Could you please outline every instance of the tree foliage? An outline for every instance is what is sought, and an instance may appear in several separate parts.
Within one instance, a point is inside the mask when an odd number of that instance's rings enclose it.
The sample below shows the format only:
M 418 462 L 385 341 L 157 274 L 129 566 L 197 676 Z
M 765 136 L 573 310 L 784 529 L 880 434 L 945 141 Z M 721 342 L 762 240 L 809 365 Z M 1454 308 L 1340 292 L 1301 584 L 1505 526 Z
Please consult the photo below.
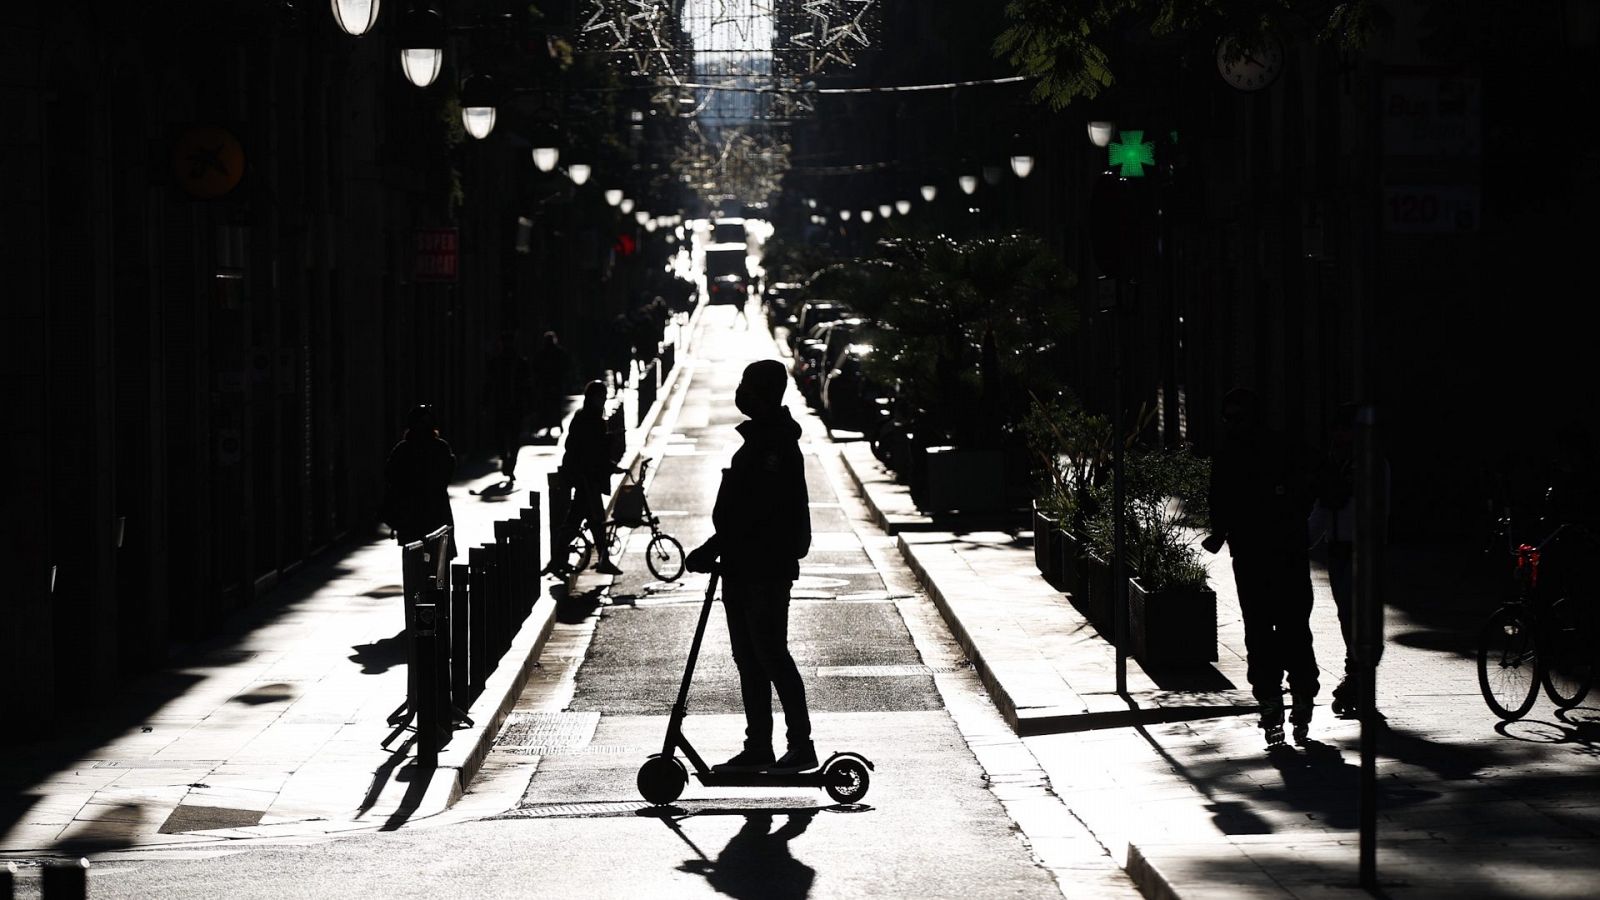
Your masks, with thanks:
M 1241 55 L 1256 47 L 1267 35 L 1302 31 L 1345 48 L 1362 48 L 1388 20 L 1378 0 L 1154 0 L 1008 0 L 1006 13 L 1009 24 L 997 39 L 993 50 L 1024 74 L 1038 79 L 1032 97 L 1059 111 L 1077 99 L 1092 99 L 1117 82 L 1114 66 L 1116 51 L 1134 37 L 1209 44 L 1226 35 L 1235 37 L 1234 46 Z
M 977 445 L 998 440 L 1001 431 L 1022 419 L 1030 393 L 1053 396 L 1060 388 L 1062 338 L 1076 325 L 1075 310 L 1067 296 L 1077 279 L 1035 236 L 1015 235 L 959 241 L 946 237 L 882 241 L 880 256 L 836 264 L 821 270 L 811 284 L 812 295 L 838 297 L 870 323 L 869 339 L 874 349 L 864 364 L 875 379 L 900 386 L 901 395 L 931 414 L 933 422 L 959 443 Z

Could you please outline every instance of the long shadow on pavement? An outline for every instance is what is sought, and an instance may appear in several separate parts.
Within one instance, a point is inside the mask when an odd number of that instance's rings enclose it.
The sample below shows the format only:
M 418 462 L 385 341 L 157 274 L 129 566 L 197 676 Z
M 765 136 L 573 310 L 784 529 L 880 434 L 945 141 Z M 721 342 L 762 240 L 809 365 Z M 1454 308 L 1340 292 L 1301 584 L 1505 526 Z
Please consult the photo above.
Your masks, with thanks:
M 759 808 L 707 808 L 688 812 L 676 806 L 654 807 L 636 812 L 638 816 L 659 819 L 694 852 L 695 856 L 677 867 L 679 871 L 700 875 L 717 893 L 736 898 L 774 898 L 778 900 L 802 900 L 809 896 L 816 876 L 815 870 L 795 858 L 789 843 L 802 835 L 819 812 L 867 812 L 871 807 L 857 804 L 848 806 Z M 715 858 L 711 858 L 689 838 L 679 824 L 687 818 L 709 815 L 743 816 L 747 821 Z M 786 817 L 784 823 L 774 831 L 772 826 L 776 816 Z

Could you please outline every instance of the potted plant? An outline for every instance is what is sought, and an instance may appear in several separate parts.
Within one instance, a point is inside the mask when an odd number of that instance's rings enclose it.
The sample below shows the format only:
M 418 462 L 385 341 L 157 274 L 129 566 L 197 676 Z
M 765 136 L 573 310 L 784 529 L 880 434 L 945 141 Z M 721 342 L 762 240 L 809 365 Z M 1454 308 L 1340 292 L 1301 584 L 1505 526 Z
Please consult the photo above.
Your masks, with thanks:
M 1052 583 L 1073 595 L 1075 604 L 1087 601 L 1087 589 L 1081 557 L 1085 544 L 1085 522 L 1097 512 L 1100 502 L 1096 486 L 1104 480 L 1110 435 L 1110 424 L 1104 417 L 1088 414 L 1069 394 L 1062 392 L 1045 401 L 1032 395 L 1030 409 L 1021 426 L 1036 472 L 1038 507 L 1052 516 L 1056 529 L 1046 540 L 1056 557 L 1050 567 L 1058 576 Z
M 1134 454 L 1124 463 L 1127 476 L 1127 533 L 1125 539 L 1129 563 L 1129 633 L 1131 654 L 1147 666 L 1195 665 L 1217 660 L 1216 594 L 1208 586 L 1200 549 L 1191 540 L 1192 531 L 1204 525 L 1209 466 L 1184 449 L 1175 451 L 1153 451 Z

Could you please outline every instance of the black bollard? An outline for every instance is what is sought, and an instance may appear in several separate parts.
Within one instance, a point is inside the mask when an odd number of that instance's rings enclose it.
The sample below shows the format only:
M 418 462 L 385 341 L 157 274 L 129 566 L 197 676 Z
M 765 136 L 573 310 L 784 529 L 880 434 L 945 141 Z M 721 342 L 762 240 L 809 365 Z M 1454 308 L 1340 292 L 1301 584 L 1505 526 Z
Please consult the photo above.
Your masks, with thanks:
M 476 699 L 481 692 L 489 672 L 491 661 L 489 653 L 487 600 L 488 594 L 488 569 L 487 549 L 481 546 L 469 549 L 469 583 L 467 591 L 469 631 L 469 681 L 472 686 L 472 699 Z
M 45 900 L 85 900 L 87 893 L 89 863 L 87 859 L 81 858 L 73 862 L 55 865 L 46 865 L 41 872 L 41 897 Z
M 421 766 L 432 768 L 437 766 L 440 743 L 442 710 L 439 702 L 438 667 L 438 648 L 439 610 L 435 602 L 437 591 L 424 591 L 414 609 L 415 623 L 415 649 L 414 658 L 417 662 L 417 718 L 418 762 Z
M 470 570 L 468 565 L 454 564 L 450 570 L 449 616 L 450 628 L 449 651 L 451 696 L 453 705 L 462 710 L 468 710 L 474 697 L 471 688 L 469 671 L 470 615 L 468 600 L 470 579 Z

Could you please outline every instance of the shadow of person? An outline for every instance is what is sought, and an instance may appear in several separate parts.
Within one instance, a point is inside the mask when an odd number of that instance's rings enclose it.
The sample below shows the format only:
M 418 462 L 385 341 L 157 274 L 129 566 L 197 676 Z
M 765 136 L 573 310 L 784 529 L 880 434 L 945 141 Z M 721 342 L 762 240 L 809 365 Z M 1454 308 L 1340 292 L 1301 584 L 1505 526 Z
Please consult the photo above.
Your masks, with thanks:
M 362 674 L 382 674 L 392 667 L 404 663 L 407 658 L 405 644 L 406 634 L 404 630 L 394 636 L 380 639 L 369 644 L 353 645 L 354 653 L 347 658 L 362 666 Z
M 736 898 L 761 898 L 765 900 L 801 900 L 808 897 L 815 878 L 815 870 L 793 857 L 789 842 L 805 832 L 817 809 L 788 811 L 786 824 L 772 831 L 773 813 L 764 811 L 745 813 L 746 823 L 713 861 L 702 858 L 687 861 L 677 868 L 682 871 L 703 876 L 711 888 L 724 895 Z

